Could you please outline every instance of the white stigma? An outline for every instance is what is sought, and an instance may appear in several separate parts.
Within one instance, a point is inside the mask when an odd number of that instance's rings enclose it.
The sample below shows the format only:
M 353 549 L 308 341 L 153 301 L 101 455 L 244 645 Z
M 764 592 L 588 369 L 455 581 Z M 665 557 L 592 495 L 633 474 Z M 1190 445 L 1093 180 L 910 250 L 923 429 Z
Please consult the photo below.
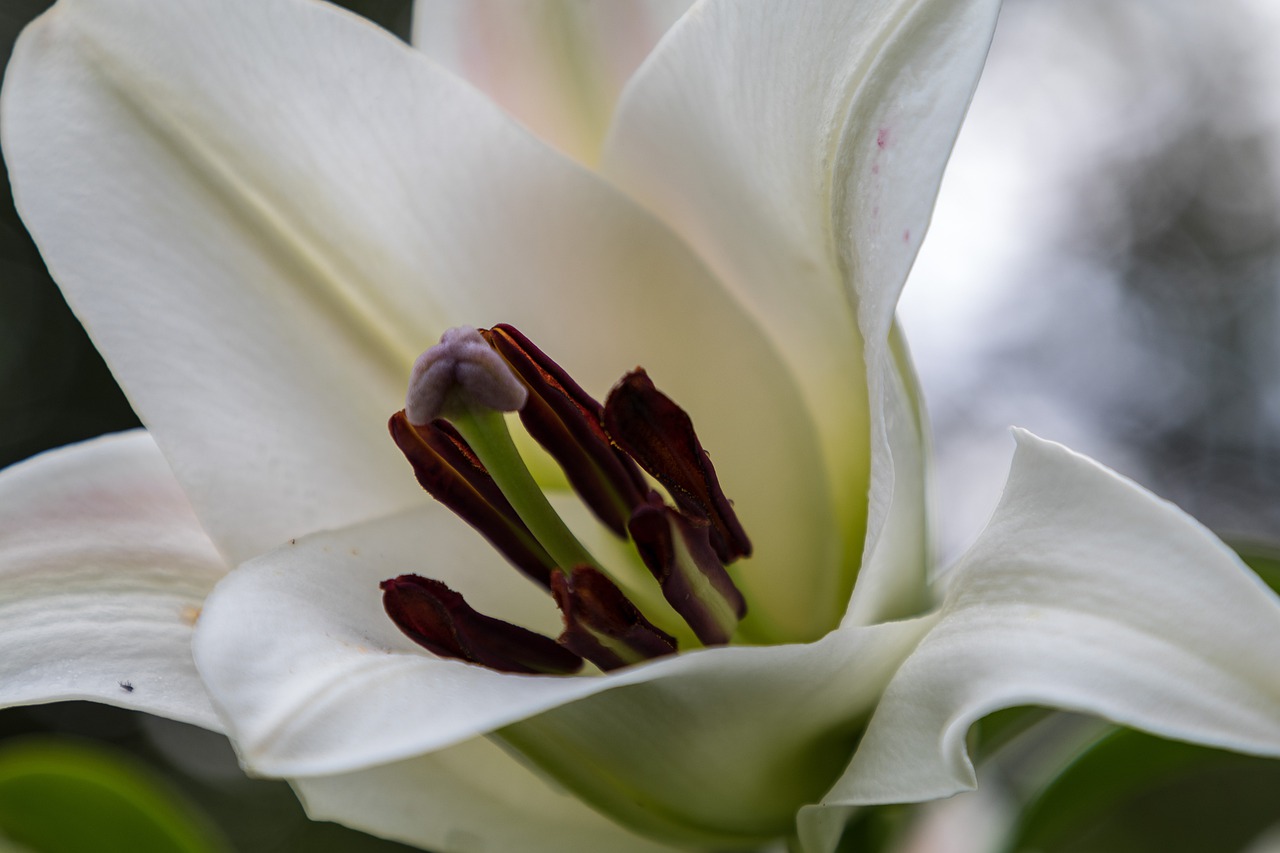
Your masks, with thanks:
M 527 398 L 527 390 L 500 355 L 495 352 L 475 328 L 457 327 L 446 331 L 438 344 L 428 349 L 416 359 L 411 372 L 405 404 L 405 414 L 411 425 L 422 426 L 443 415 L 451 400 L 457 400 L 459 394 L 468 403 L 499 411 L 515 411 L 523 406 Z

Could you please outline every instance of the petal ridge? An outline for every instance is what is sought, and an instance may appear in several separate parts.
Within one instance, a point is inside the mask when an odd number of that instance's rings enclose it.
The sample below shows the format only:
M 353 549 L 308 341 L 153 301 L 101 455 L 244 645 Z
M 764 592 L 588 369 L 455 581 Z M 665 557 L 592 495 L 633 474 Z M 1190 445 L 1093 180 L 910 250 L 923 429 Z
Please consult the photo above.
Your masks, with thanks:
M 1006 490 L 986 530 L 953 570 L 939 622 L 895 675 L 845 776 L 827 797 L 829 804 L 907 802 L 946 796 L 975 785 L 974 772 L 963 742 L 970 725 L 986 713 L 1017 704 L 1042 704 L 1094 714 L 1159 735 L 1261 755 L 1280 756 L 1280 599 L 1208 530 L 1172 505 L 1093 461 L 1022 430 Z

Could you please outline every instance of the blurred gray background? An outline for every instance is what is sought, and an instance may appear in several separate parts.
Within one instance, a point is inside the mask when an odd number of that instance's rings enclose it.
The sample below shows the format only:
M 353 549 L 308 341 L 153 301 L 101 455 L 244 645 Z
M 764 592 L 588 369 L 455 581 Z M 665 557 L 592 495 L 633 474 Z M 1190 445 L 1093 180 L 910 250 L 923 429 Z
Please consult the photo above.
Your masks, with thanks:
M 935 428 L 938 533 L 943 554 L 953 558 L 973 539 L 995 505 L 1013 446 L 1005 428 L 1016 424 L 1093 456 L 1177 503 L 1233 542 L 1269 546 L 1280 540 L 1280 342 L 1280 182 L 1280 4 L 1264 0 L 1007 0 L 986 70 L 945 179 L 932 228 L 899 310 L 918 364 Z

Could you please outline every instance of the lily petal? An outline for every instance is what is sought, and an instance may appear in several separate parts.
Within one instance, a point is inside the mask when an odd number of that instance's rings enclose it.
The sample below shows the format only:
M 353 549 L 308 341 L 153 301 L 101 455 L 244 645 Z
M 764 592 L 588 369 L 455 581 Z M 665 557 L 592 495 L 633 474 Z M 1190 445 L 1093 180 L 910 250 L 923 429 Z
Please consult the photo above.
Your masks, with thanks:
M 816 801 L 843 768 L 859 729 L 893 671 L 931 624 L 928 619 L 843 631 L 812 646 L 722 647 L 665 658 L 597 677 L 531 677 L 499 673 L 458 661 L 435 658 L 414 645 L 382 614 L 377 583 L 431 560 L 431 572 L 489 615 L 552 634 L 558 618 L 545 592 L 496 560 L 477 535 L 440 508 L 428 507 L 340 531 L 318 534 L 247 563 L 223 581 L 208 599 L 194 646 L 197 665 L 230 724 L 244 762 L 256 772 L 296 778 L 350 773 L 444 749 L 482 734 L 497 732 L 575 794 L 625 821 L 687 841 L 743 842 L 787 834 L 799 806 Z M 615 767 L 628 767 L 628 779 L 616 778 Z
M 620 853 L 661 853 L 678 849 L 637 836 L 602 817 L 579 800 L 552 785 L 495 744 L 480 737 L 430 755 L 339 776 L 297 779 L 293 784 L 311 818 L 330 820 L 443 853 L 468 853 L 479 850 L 517 850 L 529 853 L 563 853 L 567 851 L 616 851 Z
M 397 628 L 384 611 L 379 582 L 421 568 L 459 593 L 478 611 L 547 635 L 559 634 L 560 622 L 549 594 L 503 562 L 479 536 L 440 505 L 431 504 L 341 531 L 302 538 L 244 565 L 221 582 L 207 600 L 193 651 L 201 673 L 232 727 L 243 759 L 261 773 L 283 776 L 330 774 L 400 759 L 457 742 L 519 718 L 528 710 L 503 706 L 508 683 L 533 691 L 523 701 L 550 705 L 560 701 L 563 685 L 590 685 L 591 679 L 521 678 L 427 654 Z M 487 705 L 486 718 L 469 720 L 473 703 Z
M 153 713 L 220 731 L 220 725 L 193 665 L 190 648 L 192 631 L 205 596 L 226 569 L 200 525 L 157 448 L 145 432 L 135 430 L 51 451 L 0 472 L 0 706 L 85 698 Z
M 326 4 L 285 0 L 171 0 L 64 0 L 23 35 L 5 79 L 3 133 L 19 206 L 60 285 L 172 464 L 208 530 L 233 563 L 305 533 L 382 515 L 425 500 L 381 426 L 399 403 L 411 361 L 449 325 L 513 322 L 557 357 L 591 393 L 602 395 L 617 377 L 641 363 L 692 415 L 731 495 L 751 496 L 740 509 L 746 526 L 775 531 L 758 537 L 759 578 L 815 560 L 832 518 L 824 496 L 808 487 L 822 472 L 807 414 L 762 332 L 678 237 L 620 193 L 529 135 L 475 90 L 387 34 Z M 759 453 L 762 446 L 787 447 L 787 453 Z
M 662 35 L 688 8 L 692 0 L 631 0 L 603 3 L 575 3 L 551 0 L 417 0 L 413 14 L 413 40 L 416 47 L 454 73 L 470 82 L 540 137 L 568 155 L 585 163 L 595 163 L 620 90 Z
M 233 563 L 300 532 L 396 508 L 419 496 L 396 476 L 403 463 L 379 434 L 421 340 L 431 335 L 434 312 L 424 295 L 404 286 L 394 248 L 407 226 L 385 221 L 399 211 L 370 205 L 382 176 L 361 169 L 390 142 L 363 126 L 364 144 L 343 145 L 362 118 L 350 109 L 321 110 L 324 99 L 295 97 L 299 90 L 342 92 L 368 52 L 382 49 L 383 35 L 336 14 L 289 17 L 281 5 L 126 2 L 60 3 L 23 32 L 6 73 L 3 101 L 4 148 L 18 207 L 53 275 L 168 458 L 216 540 Z M 314 73 L 292 59 L 311 40 L 322 51 L 337 29 L 354 32 L 340 58 Z M 289 32 L 276 51 L 261 42 L 282 30 Z M 371 232 L 381 227 L 392 237 L 376 241 Z
M 994 0 L 845 3 L 838 0 L 794 5 L 709 1 L 676 24 L 625 89 L 603 158 L 605 172 L 692 241 L 704 259 L 768 326 L 815 418 L 828 468 L 824 479 L 843 523 L 844 539 L 825 565 L 806 567 L 826 588 L 810 591 L 810 613 L 829 627 L 842 613 L 862 558 L 868 475 L 866 446 L 872 444 L 874 474 L 869 549 L 878 541 L 892 497 L 892 464 L 885 420 L 901 419 L 883 410 L 896 404 L 888 337 L 894 306 L 927 224 L 941 173 L 991 37 L 997 5 Z
M 919 613 L 935 604 L 928 583 L 934 562 L 930 535 L 928 477 L 929 432 L 923 408 L 923 398 L 908 347 L 897 323 L 891 327 L 888 346 L 867 345 L 874 366 L 870 386 L 876 403 L 873 407 L 872 483 L 869 490 L 868 531 L 862 565 L 842 625 L 865 625 Z
M 933 621 L 927 618 L 835 632 L 813 644 L 762 648 L 727 647 L 686 654 L 635 672 L 628 681 L 581 700 L 564 704 L 499 731 L 498 736 L 535 760 L 538 766 L 579 797 L 623 823 L 660 838 L 719 849 L 759 845 L 795 831 L 798 810 L 821 799 L 835 779 L 887 679 Z
M 1280 601 L 1233 553 L 1197 522 L 1128 480 L 1056 444 L 1017 431 L 1018 448 L 1003 498 L 983 534 L 954 570 L 941 620 L 894 677 L 845 776 L 827 798 L 826 803 L 905 802 L 943 797 L 974 786 L 976 780 L 963 743 L 970 724 L 987 713 L 1015 705 L 1040 704 L 1089 713 L 1164 736 L 1270 756 L 1280 756 Z

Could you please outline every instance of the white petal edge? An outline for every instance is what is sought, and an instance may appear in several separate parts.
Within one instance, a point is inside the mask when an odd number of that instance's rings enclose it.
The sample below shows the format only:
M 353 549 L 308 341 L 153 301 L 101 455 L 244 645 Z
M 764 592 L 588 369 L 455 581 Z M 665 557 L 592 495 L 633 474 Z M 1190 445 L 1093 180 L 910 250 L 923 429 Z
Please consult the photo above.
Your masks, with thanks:
M 689 412 L 755 542 L 757 557 L 741 568 L 744 588 L 763 585 L 790 566 L 817 563 L 834 518 L 823 494 L 810 488 L 823 474 L 811 424 L 785 369 L 758 327 L 678 238 L 616 190 L 533 138 L 475 90 L 368 22 L 324 4 L 291 0 L 87 0 L 64 0 L 24 33 L 7 73 L 3 98 L 4 144 L 21 212 L 59 284 L 172 465 L 207 529 L 233 564 L 316 529 L 335 528 L 426 500 L 385 432 L 386 417 L 399 407 L 412 359 L 448 326 L 514 322 L 597 396 L 639 363 Z M 778 635 L 758 607 L 759 634 Z M 787 453 L 760 454 L 760 447 L 786 447 Z
M 560 621 L 548 596 L 497 558 L 479 536 L 440 508 L 432 506 L 340 531 L 311 536 L 237 568 L 209 597 L 195 642 L 196 661 L 249 769 L 261 774 L 294 778 L 343 774 L 414 758 L 495 730 L 528 754 L 554 743 L 569 744 L 570 767 L 556 766 L 559 751 L 535 756 L 541 766 L 581 797 L 639 825 L 645 823 L 608 778 L 615 768 L 626 768 L 629 783 L 675 819 L 655 831 L 703 833 L 707 839 L 757 840 L 790 832 L 798 807 L 818 800 L 847 763 L 855 738 L 892 673 L 931 624 L 929 619 L 841 631 L 808 646 L 734 647 L 686 653 L 600 677 L 518 677 L 432 656 L 405 638 L 383 613 L 379 581 L 409 571 L 442 579 L 480 610 L 554 636 Z
M 857 321 L 864 340 L 870 412 L 871 472 L 866 534 L 859 576 L 845 621 L 854 624 L 901 617 L 926 601 L 922 582 L 930 575 L 929 492 L 927 486 L 928 447 L 920 394 L 906 347 L 893 326 L 896 306 L 927 229 L 945 167 L 977 83 L 994 33 L 1001 0 L 916 0 L 910 3 L 882 2 L 893 20 L 853 95 L 835 159 L 831 214 L 847 290 L 856 305 Z M 905 440 L 912 426 L 919 431 L 920 441 Z
M 590 164 L 597 160 L 620 90 L 662 35 L 691 6 L 691 0 L 616 0 L 606 3 L 567 3 L 562 0 L 417 0 L 413 12 L 413 43 L 421 51 L 473 85 L 545 141 L 579 161 Z
M 872 483 L 869 490 L 868 533 L 862 564 L 842 626 L 866 625 L 923 612 L 936 604 L 928 584 L 933 566 L 932 531 L 929 522 L 930 498 L 929 485 L 930 441 L 923 397 L 906 342 L 897 323 L 893 324 L 887 348 L 867 347 L 875 353 L 868 371 L 876 405 L 872 407 L 873 429 Z
M 975 84 L 994 28 L 997 0 L 846 3 L 836 0 L 795 5 L 708 0 L 676 24 L 627 86 L 606 145 L 603 171 L 692 241 L 707 262 L 769 326 L 818 424 L 831 492 L 844 528 L 843 552 L 827 555 L 845 568 L 813 567 L 830 585 L 816 598 L 843 613 L 854 570 L 896 572 L 899 557 L 871 560 L 894 497 L 889 429 L 902 411 L 888 339 L 895 304 L 926 227 L 946 159 Z M 902 600 L 860 604 L 860 619 L 897 612 Z M 868 475 L 873 489 L 869 519 L 866 509 Z M 893 583 L 873 585 L 898 596 Z M 864 559 L 862 519 L 868 519 Z
M 825 800 L 832 804 L 906 802 L 947 796 L 976 784 L 964 740 L 971 723 L 992 711 L 1017 705 L 1045 705 L 1088 713 L 1167 737 L 1262 755 L 1280 756 L 1280 601 L 1229 549 L 1189 516 L 1128 480 L 1063 447 L 1019 430 L 1013 466 L 1003 497 L 984 533 L 954 569 L 940 621 L 895 675 L 845 776 Z
M 191 636 L 203 599 L 226 569 L 152 440 L 144 431 L 113 435 L 50 451 L 0 472 L 0 705 L 9 706 L 68 700 L 91 700 L 152 713 L 219 731 L 221 727 L 191 659 Z
M 640 838 L 604 818 L 571 795 L 557 789 L 494 744 L 481 737 L 428 755 L 339 776 L 294 779 L 293 785 L 311 818 L 332 821 L 442 853 L 510 850 L 525 853 L 666 853 L 682 849 Z

